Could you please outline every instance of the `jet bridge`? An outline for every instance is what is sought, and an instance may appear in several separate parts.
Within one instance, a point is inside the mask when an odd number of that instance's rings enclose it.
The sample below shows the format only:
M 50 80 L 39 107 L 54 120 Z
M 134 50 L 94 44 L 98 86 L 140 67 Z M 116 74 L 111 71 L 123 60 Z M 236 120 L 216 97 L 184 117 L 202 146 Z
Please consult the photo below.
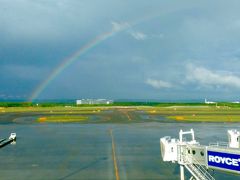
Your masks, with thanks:
M 9 137 L 10 138 L 1 139 L 0 142 L 0 148 L 1 148 L 9 144 L 16 144 L 16 133 L 11 133 Z
M 240 176 L 240 132 L 236 130 L 229 130 L 227 131 L 229 143 L 222 142 L 210 143 L 208 146 L 204 145 L 200 145 L 200 143 L 195 140 L 194 130 L 192 129 L 189 131 L 184 131 L 180 130 L 179 135 L 179 139 L 171 138 L 170 136 L 166 136 L 160 139 L 161 153 L 163 161 L 167 162 L 178 163 L 180 166 L 180 179 L 184 180 L 184 170 L 187 169 L 192 175 L 191 179 L 202 180 L 214 180 L 214 178 L 207 170 L 212 169 L 220 170 L 224 172 L 239 174 Z M 188 141 L 186 138 L 187 136 L 191 138 Z

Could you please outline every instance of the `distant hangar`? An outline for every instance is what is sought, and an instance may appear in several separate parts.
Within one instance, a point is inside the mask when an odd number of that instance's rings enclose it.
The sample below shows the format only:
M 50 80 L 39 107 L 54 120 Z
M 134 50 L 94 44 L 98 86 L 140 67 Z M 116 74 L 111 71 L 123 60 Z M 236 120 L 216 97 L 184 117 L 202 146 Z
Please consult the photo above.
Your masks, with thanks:
M 80 100 L 76 100 L 76 104 L 78 105 L 87 104 L 91 105 L 91 104 L 95 105 L 93 104 L 106 104 L 106 105 L 114 103 L 113 102 L 113 100 L 101 99 L 82 99 Z

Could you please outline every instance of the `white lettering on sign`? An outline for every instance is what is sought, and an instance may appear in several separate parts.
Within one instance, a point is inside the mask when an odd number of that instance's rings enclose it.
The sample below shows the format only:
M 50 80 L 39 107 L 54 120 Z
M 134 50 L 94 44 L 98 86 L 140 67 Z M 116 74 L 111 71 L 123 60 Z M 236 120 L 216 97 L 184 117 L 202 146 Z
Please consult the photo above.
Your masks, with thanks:
M 210 155 L 208 156 L 209 162 L 211 162 L 225 164 L 229 165 L 238 166 L 239 166 L 240 159 L 229 158 L 217 156 Z

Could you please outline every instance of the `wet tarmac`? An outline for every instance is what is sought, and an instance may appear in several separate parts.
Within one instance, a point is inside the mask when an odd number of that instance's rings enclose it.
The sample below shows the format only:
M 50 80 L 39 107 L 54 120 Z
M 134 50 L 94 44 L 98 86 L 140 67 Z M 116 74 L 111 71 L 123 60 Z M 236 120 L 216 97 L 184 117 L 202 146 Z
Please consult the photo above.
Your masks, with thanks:
M 128 123 L 70 123 L 66 124 L 62 123 L 27 123 L 32 121 L 31 117 L 17 117 L 22 119 L 18 123 L 11 121 L 13 123 L 2 122 L 0 125 L 0 137 L 5 138 L 12 132 L 17 132 L 17 144 L 13 145 L 9 145 L 0 149 L 0 167 L 1 179 L 24 179 L 38 180 L 47 179 L 69 180 L 78 179 L 94 179 L 113 180 L 117 179 L 116 170 L 117 165 L 118 179 L 147 179 L 179 179 L 179 166 L 176 164 L 162 162 L 160 149 L 159 138 L 167 135 L 174 137 L 178 137 L 178 133 L 180 129 L 187 130 L 191 128 L 195 129 L 196 139 L 202 144 L 207 144 L 210 142 L 223 141 L 227 141 L 227 129 L 240 129 L 240 124 L 208 123 L 166 123 L 159 120 L 147 122 L 147 120 L 138 122 Z M 215 171 L 214 170 L 213 175 L 216 179 L 238 179 L 240 176 L 236 176 Z M 114 155 L 116 160 L 116 164 L 114 164 Z M 129 114 L 130 118 L 136 117 Z M 113 142 L 114 144 L 114 154 L 113 151 Z M 116 115 L 111 118 L 118 117 Z M 111 136 L 111 130 L 113 138 Z

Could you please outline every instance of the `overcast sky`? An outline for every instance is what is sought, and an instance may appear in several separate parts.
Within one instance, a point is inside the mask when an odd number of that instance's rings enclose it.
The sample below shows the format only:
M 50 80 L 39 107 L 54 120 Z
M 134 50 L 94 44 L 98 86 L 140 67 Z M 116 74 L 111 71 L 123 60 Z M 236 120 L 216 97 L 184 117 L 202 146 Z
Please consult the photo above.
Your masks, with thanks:
M 146 1 L 134 0 L 13 0 L 0 0 L 0 99 L 28 99 L 37 87 L 49 77 L 54 70 L 67 58 L 100 35 L 122 27 L 128 27 L 102 41 L 82 55 L 65 69 L 39 94 L 38 98 L 42 99 L 91 98 L 132 99 L 185 100 L 208 98 L 210 100 L 240 100 L 240 6 L 240 1 L 203 0 L 199 1 L 191 0 L 152 0 Z

